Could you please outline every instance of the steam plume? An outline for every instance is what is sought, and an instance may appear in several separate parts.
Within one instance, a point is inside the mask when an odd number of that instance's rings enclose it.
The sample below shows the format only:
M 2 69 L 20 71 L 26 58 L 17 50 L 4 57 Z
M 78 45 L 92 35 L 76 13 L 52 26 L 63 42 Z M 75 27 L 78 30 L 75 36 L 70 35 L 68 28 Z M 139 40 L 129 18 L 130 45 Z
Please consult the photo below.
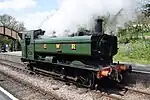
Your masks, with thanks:
M 74 32 L 76 32 L 79 27 L 84 27 L 90 29 L 94 28 L 93 27 L 93 19 L 94 19 L 98 16 L 106 16 L 109 14 L 110 16 L 107 23 L 108 27 L 106 27 L 107 30 L 116 31 L 116 27 L 118 26 L 122 27 L 124 23 L 135 18 L 136 15 L 134 11 L 138 5 L 137 6 L 138 2 L 137 0 L 60 0 L 60 3 L 59 8 L 54 14 L 42 27 L 42 28 L 46 30 L 46 36 L 51 34 L 54 30 L 56 32 L 56 36 L 62 36 L 67 35 L 63 32 L 66 30 L 69 30 L 69 33 L 66 34 L 71 34 Z M 116 17 L 115 15 L 122 9 L 122 10 Z M 112 22 L 115 21 L 115 24 Z

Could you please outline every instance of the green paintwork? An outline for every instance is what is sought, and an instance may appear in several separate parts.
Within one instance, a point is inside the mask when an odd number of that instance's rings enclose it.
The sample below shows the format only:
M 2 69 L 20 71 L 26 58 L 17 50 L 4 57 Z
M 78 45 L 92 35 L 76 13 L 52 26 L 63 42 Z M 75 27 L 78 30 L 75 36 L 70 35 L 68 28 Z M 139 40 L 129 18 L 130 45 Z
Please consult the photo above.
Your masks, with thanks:
M 61 50 L 61 53 L 65 54 L 69 54 L 84 55 L 91 55 L 91 36 L 81 36 L 79 37 L 65 37 L 55 38 L 43 39 L 35 40 L 35 52 L 40 52 L 59 53 L 56 51 Z M 72 44 L 76 44 L 76 50 L 72 50 L 71 46 Z M 60 49 L 56 49 L 56 44 L 60 44 L 60 46 L 61 44 Z M 43 46 L 44 46 L 45 43 L 47 46 L 46 50 Z
M 29 59 L 34 60 L 34 44 L 31 43 L 31 44 L 27 46 L 28 50 L 27 48 L 27 58 L 31 58 Z
M 90 57 L 91 53 L 91 36 L 83 36 L 67 37 L 62 37 L 48 38 L 38 39 L 34 39 L 34 36 L 33 31 L 27 31 L 23 33 L 22 36 L 21 44 L 22 48 L 22 58 L 25 58 L 29 59 L 34 60 L 35 51 L 36 52 L 41 52 L 58 54 L 63 54 L 80 55 L 89 55 Z M 25 42 L 26 38 L 26 37 L 31 38 L 29 39 L 30 41 L 28 45 L 27 46 Z M 72 50 L 72 44 L 76 44 L 76 49 L 74 50 Z M 60 49 L 56 49 L 56 44 L 61 44 Z M 44 48 L 44 44 L 46 44 L 46 48 Z M 60 51 L 62 52 L 59 52 Z
M 22 57 L 25 58 L 29 59 L 34 60 L 34 47 L 33 40 L 34 42 L 33 37 L 33 31 L 27 31 L 26 33 L 25 31 L 22 35 L 21 45 L 22 47 Z M 30 37 L 30 41 L 29 45 L 26 45 L 25 40 L 25 34 L 29 36 L 27 37 Z
M 59 43 L 57 42 L 61 43 L 62 41 L 62 43 L 73 42 L 91 42 L 91 37 L 93 36 L 75 36 L 73 37 L 61 37 L 51 38 L 47 38 L 39 39 L 35 40 L 35 43 L 44 43 L 42 42 L 49 43 Z
M 26 54 L 25 51 L 26 53 L 25 48 L 25 44 L 24 40 L 21 40 L 20 43 L 21 43 L 22 53 L 22 57 L 25 58 L 26 58 Z

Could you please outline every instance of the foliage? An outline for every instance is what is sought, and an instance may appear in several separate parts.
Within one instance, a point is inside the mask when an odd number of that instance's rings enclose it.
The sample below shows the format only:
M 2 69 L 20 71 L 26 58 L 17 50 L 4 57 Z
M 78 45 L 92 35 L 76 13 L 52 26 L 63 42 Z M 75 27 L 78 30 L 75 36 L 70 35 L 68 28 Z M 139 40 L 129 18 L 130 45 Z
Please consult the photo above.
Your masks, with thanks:
M 137 14 L 137 19 L 130 21 L 126 23 L 125 22 L 125 26 L 124 28 L 120 28 L 117 35 L 119 38 L 119 43 L 128 43 L 132 41 L 139 40 L 140 37 L 141 39 L 141 35 L 143 39 L 145 38 L 143 33 L 147 33 L 150 32 L 150 17 L 149 19 L 150 15 L 149 17 L 150 13 L 150 6 L 149 2 L 145 1 L 143 1 L 143 3 L 137 11 L 138 11 Z
M 144 45 L 142 41 L 141 40 L 141 44 L 140 42 L 135 42 L 135 43 L 131 45 L 132 49 L 131 53 L 128 55 L 130 59 L 131 58 L 135 58 L 147 60 L 150 60 L 150 54 L 149 49 L 150 51 L 150 45 L 148 44 Z
M 150 32 L 150 25 L 149 27 L 150 19 L 146 17 L 145 18 L 143 14 L 139 14 L 137 17 L 137 19 L 133 21 L 128 21 L 130 22 L 125 23 L 125 27 L 124 28 L 120 28 L 117 35 L 119 38 L 119 43 L 129 43 L 129 42 L 137 40 L 142 37 L 144 40 L 144 36 L 143 32 L 144 33 Z
M 4 43 L 10 45 L 12 43 L 12 39 L 7 38 L 9 37 L 3 36 L 0 35 L 0 49 L 3 42 Z
M 118 60 L 120 61 L 127 62 L 138 63 L 149 64 L 150 60 L 150 51 L 149 53 L 150 47 L 150 41 L 149 39 L 144 41 L 142 40 L 140 40 L 126 44 L 121 44 L 119 45 L 119 49 L 118 53 L 115 57 L 114 60 Z
M 4 26 L 13 30 L 17 31 L 18 32 L 26 30 L 25 26 L 24 28 L 24 23 L 22 22 L 17 21 L 14 17 L 10 16 L 11 15 L 3 14 L 5 15 L 0 15 L 0 26 Z M 0 35 L 0 47 L 1 49 L 1 44 L 4 43 L 10 45 L 13 43 L 13 40 L 8 38 L 8 37 Z
M 144 5 L 143 8 L 142 12 L 145 16 L 150 17 L 150 3 L 148 3 Z
M 17 21 L 14 17 L 10 16 L 11 15 L 3 14 L 5 15 L 0 15 L 0 26 L 4 26 L 16 31 L 21 32 L 19 31 L 23 31 L 27 28 L 24 27 L 24 23 L 22 22 Z

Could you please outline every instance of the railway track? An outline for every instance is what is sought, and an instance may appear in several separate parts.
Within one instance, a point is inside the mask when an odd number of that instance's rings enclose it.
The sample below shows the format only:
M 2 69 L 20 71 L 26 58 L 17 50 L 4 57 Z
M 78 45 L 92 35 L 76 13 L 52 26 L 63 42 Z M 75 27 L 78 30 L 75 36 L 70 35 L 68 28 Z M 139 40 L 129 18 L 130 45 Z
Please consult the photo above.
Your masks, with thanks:
M 38 69 L 34 69 L 35 72 L 33 72 L 29 70 L 25 69 L 25 66 L 26 65 L 15 62 L 4 60 L 1 59 L 0 64 L 1 65 L 7 66 L 13 69 L 14 70 L 20 71 L 30 74 L 39 74 L 47 77 L 52 76 L 57 76 L 53 78 L 59 80 L 66 82 L 67 82 L 67 84 L 69 84 L 67 79 L 67 81 L 63 79 L 56 77 L 60 75 L 56 75 L 55 73 L 55 75 L 43 70 Z M 103 96 L 108 97 L 114 99 L 121 100 L 121 97 L 116 95 L 108 95 L 108 94 L 103 92 L 103 93 L 95 91 L 91 91 L 97 95 L 99 96 L 97 97 L 102 97 Z M 74 82 L 70 80 L 69 82 L 71 82 L 75 84 L 75 83 Z M 86 86 L 87 91 L 89 91 L 87 87 Z M 85 89 L 85 86 L 81 86 L 84 87 Z M 78 84 L 76 84 L 76 85 L 80 85 Z M 24 66 L 24 67 L 20 67 L 23 66 Z
M 149 92 L 138 89 L 135 89 L 129 86 L 124 85 L 120 84 L 117 84 L 116 87 L 121 88 L 125 90 L 125 92 L 130 91 L 142 94 L 149 95 L 150 97 L 150 93 Z
M 40 89 L 36 87 L 32 86 L 28 83 L 22 82 L 19 80 L 13 77 L 12 77 L 9 75 L 2 72 L 0 72 L 0 85 L 4 88 L 6 89 L 18 98 L 18 100 L 32 100 L 30 99 L 35 100 L 49 99 L 54 100 L 61 100 L 59 99 L 55 96 L 47 94 Z
M 32 91 L 32 95 L 36 94 L 39 94 L 37 95 L 39 96 L 35 95 L 36 97 L 36 99 L 34 100 L 39 100 L 44 99 L 48 100 L 49 99 L 54 100 L 58 100 L 62 99 L 63 100 L 63 99 L 56 96 L 57 95 L 52 95 L 51 93 L 46 91 L 42 89 L 27 82 L 21 80 L 12 76 L 1 71 L 0 70 L 0 74 L 8 78 L 7 82 L 9 80 L 13 81 L 9 83 L 11 83 L 11 85 L 16 84 L 17 84 L 17 88 L 19 89 L 20 88 L 19 85 L 20 83 L 22 88 L 23 86 L 27 92 L 28 91 Z M 0 62 L 0 65 L 7 66 L 11 68 L 16 71 L 16 70 L 19 71 L 25 72 L 27 74 L 34 74 L 33 72 L 23 68 L 14 66 L 13 67 L 12 63 L 14 64 L 21 65 L 23 64 L 12 62 L 13 61 L 0 60 L 3 62 Z M 24 98 L 21 97 L 21 95 L 19 95 L 19 99 L 22 100 L 24 99 Z M 31 90 L 27 90 L 26 88 L 30 89 Z M 27 96 L 30 94 L 26 95 Z M 14 92 L 13 90 L 12 92 Z M 27 99 L 26 97 L 25 100 L 26 99 Z
M 149 74 L 150 76 L 150 72 L 148 71 L 143 71 L 137 70 L 133 70 L 132 73 L 143 74 Z
M 25 67 L 26 65 L 19 63 L 10 61 L 4 60 L 1 59 L 0 64 L 6 66 L 10 67 L 15 70 L 20 71 L 31 74 L 36 74 L 34 73 L 39 74 L 47 77 L 52 76 L 60 76 L 58 75 L 53 75 L 53 74 L 43 70 L 37 69 L 35 69 L 35 72 L 29 71 L 31 70 L 25 69 Z M 104 97 L 108 97 L 114 99 L 120 100 L 124 99 L 123 97 L 125 96 L 115 95 L 109 94 L 105 92 L 96 91 L 94 90 L 89 90 L 91 91 L 96 95 L 99 97 L 106 96 Z M 124 90 L 124 94 L 125 93 L 128 91 L 129 91 L 135 92 L 140 94 L 149 95 L 150 97 L 150 93 L 148 93 L 148 92 L 137 89 L 131 88 L 133 87 L 125 86 L 120 84 L 116 87 L 118 87 Z M 60 78 L 60 80 L 67 82 L 69 81 L 67 79 L 67 81 Z M 132 72 L 137 74 L 139 72 Z M 59 79 L 58 77 L 54 77 L 54 78 Z M 148 73 L 143 73 L 146 74 L 150 74 Z M 140 73 L 141 75 L 141 72 Z

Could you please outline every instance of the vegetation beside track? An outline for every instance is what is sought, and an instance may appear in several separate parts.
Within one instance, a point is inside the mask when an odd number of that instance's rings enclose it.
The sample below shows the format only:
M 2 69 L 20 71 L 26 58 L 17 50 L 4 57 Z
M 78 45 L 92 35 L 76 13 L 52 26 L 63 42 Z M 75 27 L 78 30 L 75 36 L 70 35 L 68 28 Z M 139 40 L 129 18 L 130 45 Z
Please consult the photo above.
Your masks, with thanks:
M 148 2 L 143 8 L 142 13 L 138 13 L 136 19 L 128 22 L 126 23 L 125 24 L 124 28 L 119 28 L 117 35 L 118 39 L 118 48 L 119 46 L 118 54 L 114 56 L 114 61 L 127 62 L 133 63 L 146 64 L 150 64 L 150 23 L 150 18 L 149 20 L 150 15 L 149 11 L 150 7 L 150 5 Z M 144 12 L 147 11 L 149 12 Z
M 140 39 L 142 40 L 139 40 L 133 41 L 127 44 L 120 44 L 118 45 L 119 49 L 118 50 L 118 54 L 114 57 L 114 61 L 127 62 L 135 63 L 144 64 L 150 64 L 150 39 L 144 40 Z

